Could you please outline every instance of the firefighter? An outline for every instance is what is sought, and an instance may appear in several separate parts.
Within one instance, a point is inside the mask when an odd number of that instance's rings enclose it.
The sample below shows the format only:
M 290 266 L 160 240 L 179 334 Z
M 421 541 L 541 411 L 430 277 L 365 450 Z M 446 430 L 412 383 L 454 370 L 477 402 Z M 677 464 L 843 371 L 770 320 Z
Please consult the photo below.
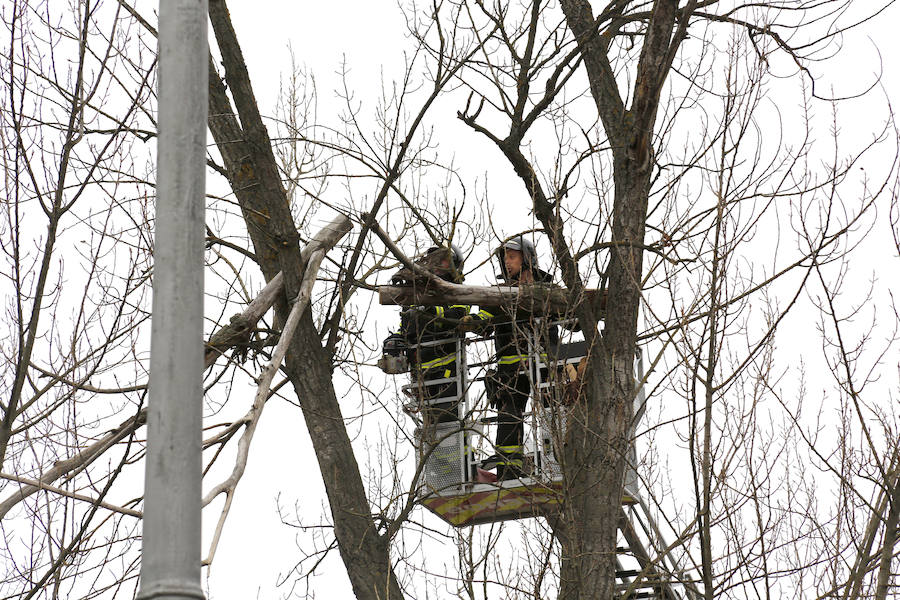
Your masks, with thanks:
M 460 337 L 457 331 L 458 322 L 469 313 L 470 306 L 458 304 L 446 306 L 407 306 L 402 308 L 400 328 L 384 341 L 384 355 L 405 353 L 426 427 L 459 420 L 458 407 L 460 400 L 456 381 L 457 367 L 457 341 Z M 416 262 L 447 281 L 460 284 L 463 280 L 464 257 L 460 249 L 452 245 L 448 248 L 436 246 L 428 249 Z M 430 381 L 447 379 L 452 381 L 426 383 Z
M 555 325 L 548 328 L 539 314 L 516 312 L 515 307 L 500 307 L 484 306 L 477 314 L 462 318 L 461 330 L 473 330 L 488 326 L 493 327 L 496 368 L 486 376 L 486 390 L 491 406 L 497 409 L 496 453 L 481 464 L 486 469 L 497 468 L 498 479 L 513 479 L 523 476 L 524 445 L 524 424 L 523 417 L 535 376 L 536 365 L 531 364 L 530 357 L 548 343 L 556 344 L 558 336 Z M 539 268 L 537 252 L 533 243 L 521 235 L 503 243 L 494 253 L 500 267 L 501 277 L 507 285 L 516 286 L 523 284 L 550 283 L 551 276 Z M 529 338 L 533 344 L 529 355 Z

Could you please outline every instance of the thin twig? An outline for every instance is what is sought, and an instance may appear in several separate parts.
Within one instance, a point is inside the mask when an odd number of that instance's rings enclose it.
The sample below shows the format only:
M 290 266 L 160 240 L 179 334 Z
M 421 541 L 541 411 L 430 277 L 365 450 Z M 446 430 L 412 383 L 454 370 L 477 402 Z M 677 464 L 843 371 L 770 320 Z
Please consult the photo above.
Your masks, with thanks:
M 40 490 L 52 492 L 59 495 L 97 505 L 110 511 L 127 515 L 139 518 L 143 518 L 143 513 L 140 511 L 110 504 L 93 498 L 44 483 L 40 481 L 5 473 L 0 473 L 0 478 L 31 486 Z

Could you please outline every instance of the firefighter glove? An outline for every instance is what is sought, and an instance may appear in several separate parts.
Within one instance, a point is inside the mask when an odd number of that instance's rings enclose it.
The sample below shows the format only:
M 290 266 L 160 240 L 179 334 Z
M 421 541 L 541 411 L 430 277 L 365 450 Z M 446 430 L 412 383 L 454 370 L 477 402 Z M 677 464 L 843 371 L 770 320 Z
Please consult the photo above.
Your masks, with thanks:
M 480 328 L 480 322 L 472 315 L 466 315 L 459 321 L 458 329 L 463 332 L 473 332 Z

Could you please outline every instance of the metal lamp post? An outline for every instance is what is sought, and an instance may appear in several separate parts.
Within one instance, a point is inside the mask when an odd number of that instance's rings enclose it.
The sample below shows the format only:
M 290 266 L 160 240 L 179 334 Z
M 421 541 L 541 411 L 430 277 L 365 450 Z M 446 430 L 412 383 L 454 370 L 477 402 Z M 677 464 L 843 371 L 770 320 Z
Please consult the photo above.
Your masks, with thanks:
M 203 351 L 203 264 L 206 124 L 208 108 L 207 39 L 207 0 L 160 0 L 159 55 L 159 121 L 156 221 L 154 259 L 151 354 L 141 582 L 138 597 L 142 600 L 202 599 L 201 574 L 201 439 Z

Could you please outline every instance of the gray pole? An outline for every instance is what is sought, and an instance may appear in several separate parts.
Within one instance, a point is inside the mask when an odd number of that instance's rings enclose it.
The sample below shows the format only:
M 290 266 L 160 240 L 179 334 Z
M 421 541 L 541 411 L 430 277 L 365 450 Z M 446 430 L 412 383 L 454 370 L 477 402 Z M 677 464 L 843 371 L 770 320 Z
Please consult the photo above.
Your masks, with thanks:
M 157 185 L 148 417 L 148 446 L 146 466 L 141 582 L 138 597 L 143 600 L 203 599 L 201 580 L 201 450 L 203 347 L 203 264 L 206 128 L 208 96 L 207 0 L 160 0 L 159 37 L 159 121 Z

